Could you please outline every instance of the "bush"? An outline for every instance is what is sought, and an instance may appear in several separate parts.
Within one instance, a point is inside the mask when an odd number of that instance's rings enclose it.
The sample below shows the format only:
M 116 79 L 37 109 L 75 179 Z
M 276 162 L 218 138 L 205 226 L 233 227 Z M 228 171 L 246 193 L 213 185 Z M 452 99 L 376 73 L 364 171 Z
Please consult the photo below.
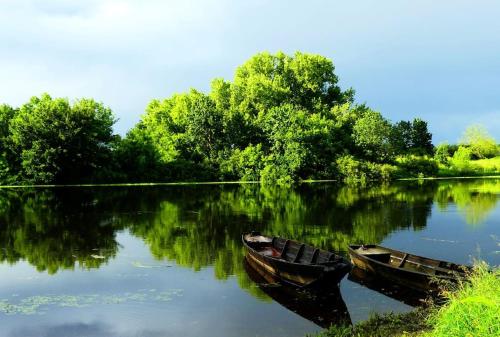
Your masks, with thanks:
M 387 164 L 379 164 L 356 159 L 350 155 L 345 155 L 336 160 L 338 174 L 343 181 L 349 183 L 356 183 L 365 184 L 371 181 L 389 181 L 393 177 L 396 170 L 394 166 Z
M 461 172 L 469 172 L 471 169 L 470 160 L 472 155 L 472 151 L 468 148 L 463 146 L 460 146 L 453 156 L 450 161 L 451 167 Z
M 401 156 L 396 159 L 398 170 L 398 177 L 423 177 L 436 176 L 439 169 L 438 162 L 432 158 L 426 156 L 422 156 L 409 155 L 405 156 Z
M 451 149 L 449 144 L 445 142 L 440 144 L 435 148 L 434 159 L 440 163 L 443 164 L 447 164 L 448 160 L 451 155 Z

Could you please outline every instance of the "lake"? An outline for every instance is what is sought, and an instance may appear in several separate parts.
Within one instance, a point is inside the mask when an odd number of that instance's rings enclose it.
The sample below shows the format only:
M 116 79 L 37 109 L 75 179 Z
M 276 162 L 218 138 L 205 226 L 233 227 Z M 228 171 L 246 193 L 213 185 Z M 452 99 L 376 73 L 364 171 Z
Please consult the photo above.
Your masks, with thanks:
M 232 185 L 213 185 L 0 189 L 0 337 L 71 337 L 94 336 L 101 337 L 218 336 L 300 336 L 320 330 L 328 319 L 326 311 L 338 312 L 339 320 L 355 322 L 366 319 L 373 312 L 408 312 L 415 303 L 411 295 L 360 283 L 353 274 L 340 283 L 340 294 L 333 300 L 327 297 L 303 300 L 292 288 L 265 286 L 244 262 L 244 254 L 240 238 L 242 232 L 253 230 L 295 239 L 344 254 L 349 243 L 375 243 L 429 257 L 463 263 L 479 258 L 493 265 L 500 264 L 500 179 L 465 180 L 402 181 L 391 185 L 366 188 L 339 187 L 332 183 L 310 183 L 291 189 L 272 188 L 254 184 Z M 315 311 L 315 302 L 324 312 Z

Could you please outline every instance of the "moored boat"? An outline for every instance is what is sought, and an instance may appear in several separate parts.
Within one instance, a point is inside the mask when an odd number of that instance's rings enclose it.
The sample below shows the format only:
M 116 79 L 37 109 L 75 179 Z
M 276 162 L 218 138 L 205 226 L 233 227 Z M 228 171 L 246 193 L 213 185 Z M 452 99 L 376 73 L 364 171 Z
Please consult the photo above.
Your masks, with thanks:
M 343 277 L 351 270 L 351 264 L 347 260 L 340 256 L 328 251 L 319 249 L 303 243 L 278 237 L 271 237 L 262 235 L 256 232 L 248 233 L 242 235 L 242 240 L 247 252 L 246 257 L 252 264 L 256 264 L 271 274 L 277 276 L 283 281 L 290 283 L 297 286 L 311 286 L 315 284 L 326 282 L 333 284 L 338 284 Z
M 423 257 L 408 253 L 376 245 L 349 245 L 348 250 L 352 263 L 356 266 L 362 269 L 370 272 L 378 276 L 417 290 L 430 291 L 437 290 L 439 281 L 445 281 L 454 282 L 461 279 L 465 279 L 467 275 L 472 269 L 471 267 L 440 260 Z

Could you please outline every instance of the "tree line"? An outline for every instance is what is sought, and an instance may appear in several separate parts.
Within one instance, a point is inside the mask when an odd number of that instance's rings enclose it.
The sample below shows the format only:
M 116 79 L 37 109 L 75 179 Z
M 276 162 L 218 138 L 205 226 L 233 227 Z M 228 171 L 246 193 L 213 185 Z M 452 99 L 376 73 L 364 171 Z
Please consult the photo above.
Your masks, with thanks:
M 290 56 L 280 52 L 275 54 L 259 53 L 237 68 L 233 80 L 214 79 L 208 94 L 194 89 L 160 100 L 151 100 L 139 123 L 122 138 L 112 132 L 116 118 L 109 108 L 91 99 L 82 99 L 71 102 L 64 98 L 53 98 L 47 94 L 32 98 L 18 108 L 0 104 L 0 183 L 5 184 L 51 184 L 109 182 L 147 182 L 257 180 L 270 183 L 287 184 L 309 179 L 333 179 L 363 181 L 388 179 L 420 172 L 435 172 L 437 164 L 421 159 L 433 155 L 432 136 L 425 121 L 418 119 L 393 123 L 365 104 L 354 103 L 354 89 L 341 90 L 332 61 L 322 56 L 298 52 Z

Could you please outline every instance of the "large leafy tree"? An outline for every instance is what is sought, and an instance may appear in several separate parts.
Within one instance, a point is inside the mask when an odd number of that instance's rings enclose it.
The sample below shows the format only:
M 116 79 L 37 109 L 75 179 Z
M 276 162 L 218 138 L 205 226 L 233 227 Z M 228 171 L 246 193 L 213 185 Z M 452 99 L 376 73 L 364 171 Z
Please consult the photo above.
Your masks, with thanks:
M 155 160 L 159 165 L 161 173 L 157 175 L 161 180 L 178 179 L 186 180 L 227 179 L 259 180 L 284 184 L 303 179 L 344 178 L 345 168 L 340 167 L 347 161 L 338 158 L 356 158 L 356 165 L 363 170 L 371 170 L 369 176 L 387 176 L 386 172 L 378 172 L 383 164 L 391 162 L 394 151 L 391 141 L 392 125 L 378 113 L 365 106 L 354 103 L 352 89 L 344 90 L 340 88 L 332 61 L 322 56 L 297 52 L 293 56 L 279 52 L 275 54 L 259 53 L 237 68 L 233 82 L 218 78 L 212 81 L 210 93 L 205 94 L 193 89 L 186 93 L 176 94 L 163 100 L 154 100 L 150 102 L 140 123 L 131 131 L 122 144 L 123 158 L 145 158 L 136 152 L 141 149 L 140 142 L 144 141 L 143 149 L 148 157 L 153 151 L 158 154 Z M 414 122 L 408 126 L 401 124 L 402 153 L 415 146 L 415 137 L 425 134 L 426 127 Z M 137 162 L 136 167 L 148 167 Z
M 213 173 L 214 177 L 237 179 L 261 179 L 285 182 L 314 177 L 331 177 L 335 170 L 335 158 L 337 154 L 349 150 L 347 144 L 351 136 L 351 130 L 342 130 L 343 117 L 338 110 L 353 110 L 353 90 L 340 90 L 332 62 L 323 56 L 299 53 L 290 56 L 280 52 L 276 54 L 262 53 L 256 55 L 238 68 L 233 82 L 217 79 L 212 82 L 211 91 L 208 95 L 192 90 L 188 93 L 175 95 L 162 101 L 155 100 L 150 103 L 140 124 L 150 138 L 165 165 L 172 165 L 185 171 L 192 171 L 192 165 Z
M 10 139 L 12 143 L 12 149 L 20 158 L 19 176 L 23 181 L 33 183 L 71 183 L 87 181 L 91 181 L 108 165 L 110 160 L 112 143 L 115 138 L 112 131 L 112 127 L 115 121 L 110 109 L 91 99 L 81 99 L 71 105 L 67 99 L 59 98 L 55 99 L 44 93 L 41 97 L 34 97 L 16 112 L 9 125 Z

